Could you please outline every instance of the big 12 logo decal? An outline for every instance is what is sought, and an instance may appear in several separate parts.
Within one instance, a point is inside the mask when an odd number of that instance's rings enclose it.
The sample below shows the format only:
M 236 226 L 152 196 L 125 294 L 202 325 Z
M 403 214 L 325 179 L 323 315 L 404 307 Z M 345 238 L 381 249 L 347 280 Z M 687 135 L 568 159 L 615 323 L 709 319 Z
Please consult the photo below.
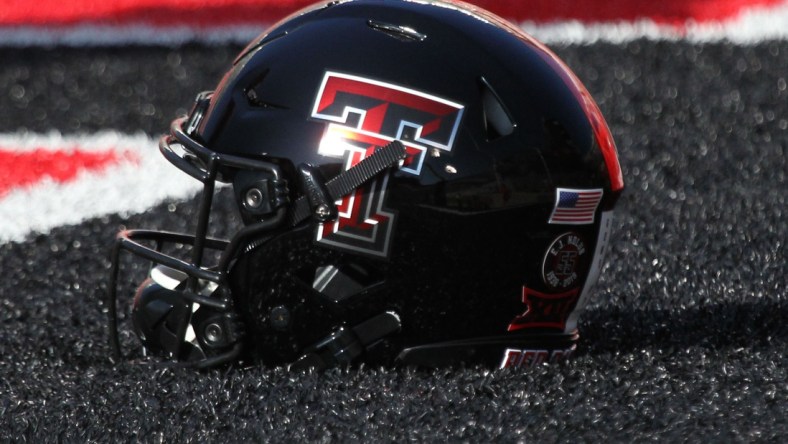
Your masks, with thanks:
M 399 171 L 409 174 L 419 175 L 428 151 L 434 149 L 448 151 L 452 149 L 465 106 L 422 92 L 385 82 L 334 72 L 326 72 L 312 109 L 311 118 L 330 123 L 317 150 L 322 155 L 342 159 L 344 170 L 348 169 L 393 140 L 400 140 L 407 148 L 407 156 Z M 317 242 L 342 250 L 386 258 L 390 250 L 390 240 L 396 214 L 386 208 L 385 200 L 389 174 L 374 180 L 338 201 L 338 219 L 318 225 L 316 238 Z

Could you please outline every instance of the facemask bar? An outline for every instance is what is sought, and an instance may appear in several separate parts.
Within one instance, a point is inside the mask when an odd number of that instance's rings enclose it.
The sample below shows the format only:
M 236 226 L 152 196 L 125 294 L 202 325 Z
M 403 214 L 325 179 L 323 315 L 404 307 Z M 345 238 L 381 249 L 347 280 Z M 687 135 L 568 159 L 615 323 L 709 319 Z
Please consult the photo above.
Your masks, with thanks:
M 183 126 L 187 119 L 181 118 L 173 122 L 170 135 L 162 137 L 159 145 L 160 151 L 169 162 L 204 184 L 203 188 L 195 235 L 149 230 L 124 230 L 117 235 L 111 258 L 112 263 L 109 292 L 107 297 L 109 338 L 113 356 L 117 361 L 122 355 L 117 324 L 117 285 L 120 251 L 126 251 L 150 261 L 185 273 L 188 277 L 188 287 L 178 293 L 185 301 L 202 305 L 221 313 L 233 312 L 232 301 L 227 284 L 228 271 L 239 251 L 252 239 L 282 226 L 287 216 L 286 196 L 269 196 L 274 211 L 270 217 L 242 229 L 229 241 L 206 237 L 215 184 L 220 168 L 239 169 L 262 173 L 271 180 L 285 183 L 279 166 L 272 163 L 214 152 L 205 147 L 188 135 Z M 204 368 L 235 360 L 242 350 L 242 341 L 236 341 L 231 349 L 218 355 L 196 361 L 186 362 L 185 365 Z M 166 254 L 161 251 L 165 244 L 175 244 L 192 245 L 192 261 L 186 261 Z M 204 249 L 221 251 L 221 259 L 216 267 L 207 268 L 202 265 Z M 199 295 L 198 284 L 200 280 L 216 283 L 219 289 L 215 293 L 219 297 Z M 142 244 L 142 240 L 156 243 L 154 249 Z M 189 123 L 190 128 L 196 112 L 204 112 L 196 106 Z M 286 194 L 286 186 L 282 188 Z

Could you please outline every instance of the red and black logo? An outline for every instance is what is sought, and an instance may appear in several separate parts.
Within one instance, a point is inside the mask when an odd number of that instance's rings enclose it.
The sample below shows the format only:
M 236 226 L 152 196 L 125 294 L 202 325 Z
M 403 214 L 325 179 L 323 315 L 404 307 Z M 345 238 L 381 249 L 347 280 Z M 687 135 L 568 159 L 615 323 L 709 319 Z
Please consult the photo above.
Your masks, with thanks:
M 343 159 L 344 169 L 348 169 L 393 140 L 400 140 L 406 146 L 408 155 L 399 171 L 419 175 L 428 150 L 434 149 L 451 151 L 464 110 L 462 105 L 418 91 L 378 81 L 340 73 L 326 72 L 311 114 L 312 118 L 330 123 L 317 151 L 322 155 Z M 373 181 L 337 202 L 339 213 L 337 220 L 318 225 L 316 241 L 339 249 L 384 257 L 388 256 L 395 215 L 385 204 L 388 175 Z
M 565 329 L 567 319 L 577 305 L 579 293 L 579 287 L 565 292 L 553 294 L 549 294 L 536 291 L 523 286 L 522 293 L 522 302 L 527 305 L 527 310 L 513 320 L 508 327 L 508 331 L 514 331 L 527 328 L 553 328 L 563 330 Z
M 572 347 L 562 350 L 543 350 L 521 349 L 506 349 L 501 363 L 498 368 L 514 368 L 518 367 L 527 368 L 531 368 L 544 363 L 553 363 L 567 359 L 574 353 L 575 347 L 574 344 Z

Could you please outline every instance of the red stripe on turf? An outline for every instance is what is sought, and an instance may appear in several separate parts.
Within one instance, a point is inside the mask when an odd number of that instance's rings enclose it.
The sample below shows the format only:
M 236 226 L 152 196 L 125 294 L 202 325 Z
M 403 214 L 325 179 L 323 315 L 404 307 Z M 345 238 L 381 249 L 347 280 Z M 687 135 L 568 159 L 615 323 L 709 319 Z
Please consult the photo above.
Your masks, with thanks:
M 69 25 L 86 22 L 115 24 L 146 23 L 158 25 L 179 24 L 198 26 L 224 25 L 236 23 L 270 23 L 299 8 L 312 4 L 312 0 L 120 0 L 97 2 L 93 0 L 75 0 L 71 1 L 55 0 L 7 0 L 0 10 L 0 26 L 19 25 Z M 539 22 L 562 20 L 578 20 L 586 22 L 600 22 L 648 18 L 659 23 L 679 24 L 691 20 L 700 22 L 721 20 L 733 17 L 747 7 L 780 5 L 785 0 L 589 0 L 581 2 L 570 0 L 478 0 L 472 3 L 490 10 L 506 18 L 520 21 L 529 20 Z
M 40 148 L 30 151 L 10 151 L 0 149 L 0 196 L 5 195 L 13 189 L 27 187 L 46 179 L 50 179 L 62 183 L 74 180 L 81 171 L 96 171 L 105 169 L 110 166 L 119 162 L 123 156 L 111 150 L 95 152 L 87 152 L 78 150 L 54 151 Z

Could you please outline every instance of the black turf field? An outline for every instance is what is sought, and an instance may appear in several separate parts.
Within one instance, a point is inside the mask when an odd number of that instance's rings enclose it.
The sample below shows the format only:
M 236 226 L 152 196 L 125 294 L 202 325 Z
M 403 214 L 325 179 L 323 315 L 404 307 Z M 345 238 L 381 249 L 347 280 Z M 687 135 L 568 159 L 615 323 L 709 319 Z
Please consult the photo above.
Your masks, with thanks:
M 788 438 L 788 300 L 785 246 L 788 235 L 786 195 L 788 128 L 788 41 L 745 47 L 722 43 L 698 44 L 638 41 L 622 45 L 600 44 L 555 48 L 587 85 L 607 117 L 618 143 L 627 189 L 620 203 L 609 264 L 581 324 L 582 341 L 573 362 L 527 370 L 446 369 L 432 372 L 365 368 L 306 374 L 261 368 L 201 372 L 126 362 L 109 364 L 102 299 L 107 280 L 109 244 L 120 225 L 189 230 L 195 202 L 167 203 L 125 220 L 116 214 L 0 247 L 0 441 L 285 442 L 337 441 L 540 442 L 786 442 Z M 192 46 L 179 49 L 132 47 L 97 49 L 0 49 L 0 132 L 58 130 L 69 133 L 111 129 L 156 134 L 167 129 L 171 117 L 187 108 L 196 92 L 213 86 L 239 47 Z M 15 84 L 24 87 L 24 95 L 9 93 Z

